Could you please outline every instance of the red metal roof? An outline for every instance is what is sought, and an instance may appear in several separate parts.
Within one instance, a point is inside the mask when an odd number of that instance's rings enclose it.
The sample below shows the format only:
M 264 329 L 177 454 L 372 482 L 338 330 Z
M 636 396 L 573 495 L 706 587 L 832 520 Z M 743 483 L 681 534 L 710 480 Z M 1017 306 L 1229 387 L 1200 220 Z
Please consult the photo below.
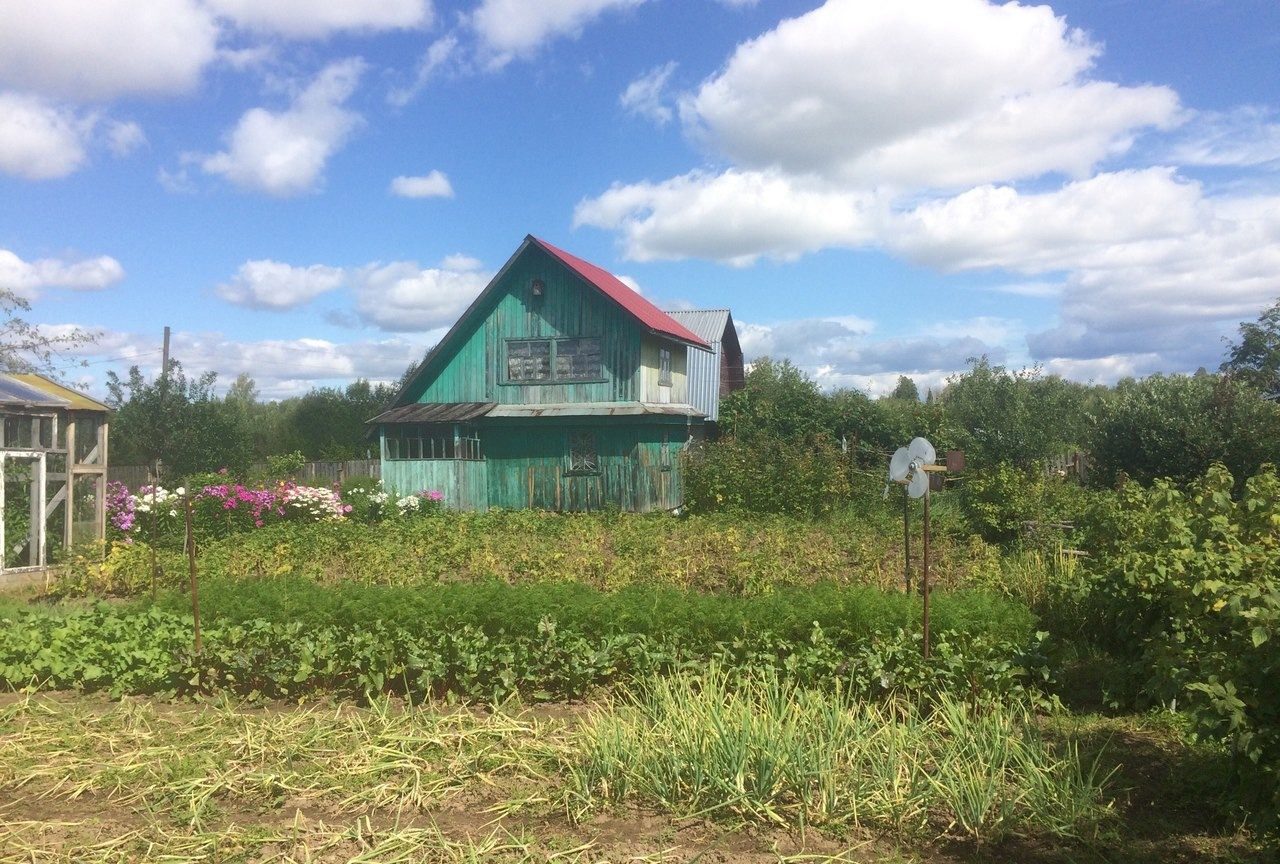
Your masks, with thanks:
M 710 350 L 709 344 L 607 271 L 531 235 L 532 241 L 563 263 L 585 280 L 622 307 L 651 330 L 677 340 Z

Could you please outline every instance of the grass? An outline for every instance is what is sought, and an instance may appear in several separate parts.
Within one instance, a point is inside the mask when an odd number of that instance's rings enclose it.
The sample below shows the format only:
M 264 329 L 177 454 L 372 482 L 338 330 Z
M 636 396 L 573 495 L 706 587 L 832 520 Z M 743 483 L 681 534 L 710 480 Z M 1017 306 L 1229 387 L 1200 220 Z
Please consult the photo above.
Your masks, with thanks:
M 763 680 L 736 690 L 713 671 L 701 676 L 659 679 L 626 701 L 527 708 L 513 702 L 485 712 L 382 701 L 363 709 L 348 704 L 247 706 L 223 700 L 200 704 L 70 695 L 0 696 L 0 864 L 23 862 L 460 862 L 721 861 L 725 864 L 1009 861 L 1252 862 L 1266 860 L 1245 833 L 1234 833 L 1197 797 L 1221 755 L 1182 743 L 1182 732 L 1165 718 L 1038 718 L 1011 707 L 976 712 L 961 703 L 940 701 L 932 711 L 904 702 L 861 702 Z
M 776 824 L 865 828 L 916 837 L 955 834 L 981 842 L 998 841 L 1010 832 L 1091 838 L 1108 816 L 1097 762 L 1082 765 L 1072 745 L 1049 746 L 1024 708 L 991 706 L 979 711 L 946 696 L 926 707 L 906 701 L 877 703 L 801 689 L 769 676 L 735 689 L 726 675 L 713 667 L 706 675 L 655 680 L 627 702 L 595 712 L 580 732 L 581 753 L 571 765 L 572 790 L 583 810 L 635 800 L 686 816 L 717 816 Z

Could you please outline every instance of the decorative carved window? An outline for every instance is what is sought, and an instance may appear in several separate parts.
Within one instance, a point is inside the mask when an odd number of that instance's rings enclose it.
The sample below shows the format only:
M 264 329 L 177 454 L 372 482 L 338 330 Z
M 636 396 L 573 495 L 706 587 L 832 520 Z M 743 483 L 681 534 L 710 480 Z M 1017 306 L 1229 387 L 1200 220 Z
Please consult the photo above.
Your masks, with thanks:
M 594 432 L 585 430 L 571 432 L 569 436 L 569 473 L 593 474 L 599 472 L 599 463 L 596 436 Z
M 659 385 L 668 386 L 672 385 L 672 354 L 669 348 L 660 348 L 659 355 L 659 376 L 658 381 Z
M 659 463 L 660 470 L 667 471 L 672 470 L 672 450 L 669 438 L 669 432 L 665 431 L 662 434 Z

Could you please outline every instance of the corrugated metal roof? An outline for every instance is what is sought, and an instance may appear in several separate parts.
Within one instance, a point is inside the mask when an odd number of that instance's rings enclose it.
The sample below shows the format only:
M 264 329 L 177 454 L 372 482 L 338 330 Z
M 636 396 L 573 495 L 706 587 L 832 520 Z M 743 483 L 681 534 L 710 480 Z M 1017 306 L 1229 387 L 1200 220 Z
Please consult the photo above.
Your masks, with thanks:
M 9 373 L 9 377 L 16 379 L 31 387 L 44 392 L 67 403 L 66 407 L 72 410 L 85 410 L 106 412 L 110 410 L 108 406 L 78 391 L 68 388 L 37 373 Z
M 461 403 L 416 403 L 392 408 L 372 418 L 368 423 L 415 423 L 460 422 L 471 420 L 486 414 L 498 404 L 494 402 L 463 402 Z
M 679 341 L 690 343 L 698 347 L 709 349 L 707 341 L 677 321 L 604 269 L 560 249 L 530 234 L 530 239 L 626 310 L 652 331 L 666 335 Z
M 706 309 L 704 310 L 690 310 L 668 311 L 666 314 L 709 343 L 720 341 L 729 322 L 731 313 L 729 309 Z
M 68 400 L 52 395 L 21 380 L 14 374 L 0 374 L 0 404 L 25 407 L 69 408 Z
M 652 403 L 628 401 L 620 402 L 556 403 L 528 404 L 506 404 L 497 406 L 486 415 L 491 418 L 516 418 L 582 416 L 636 416 L 649 415 L 703 417 L 703 413 L 690 405 L 681 403 Z

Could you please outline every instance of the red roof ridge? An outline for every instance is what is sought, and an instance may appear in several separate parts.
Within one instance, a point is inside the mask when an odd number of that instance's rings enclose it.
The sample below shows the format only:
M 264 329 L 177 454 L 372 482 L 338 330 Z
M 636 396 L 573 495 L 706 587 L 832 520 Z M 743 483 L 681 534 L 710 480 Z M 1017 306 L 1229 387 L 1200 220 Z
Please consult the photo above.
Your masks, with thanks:
M 706 342 L 608 271 L 530 234 L 529 239 L 566 265 L 578 275 L 614 301 L 652 331 L 710 351 L 710 347 Z

